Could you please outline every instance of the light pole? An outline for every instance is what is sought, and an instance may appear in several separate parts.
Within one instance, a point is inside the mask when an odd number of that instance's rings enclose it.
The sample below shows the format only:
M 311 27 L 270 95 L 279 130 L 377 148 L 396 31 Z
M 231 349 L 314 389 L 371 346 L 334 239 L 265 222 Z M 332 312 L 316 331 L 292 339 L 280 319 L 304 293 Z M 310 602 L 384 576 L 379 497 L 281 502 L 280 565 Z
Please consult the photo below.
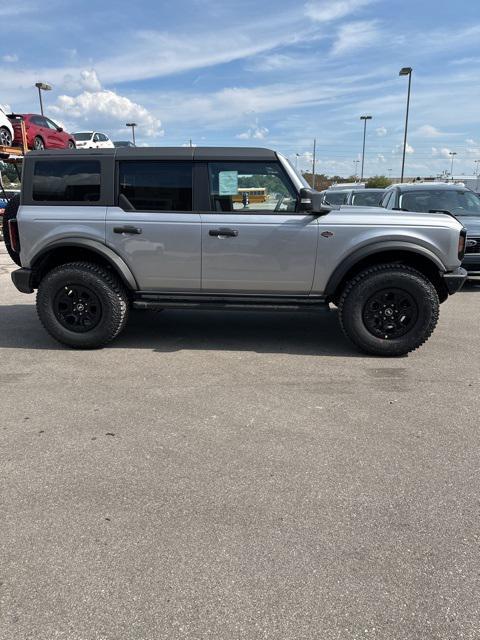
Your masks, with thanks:
M 357 159 L 353 161 L 354 167 L 354 174 L 355 180 L 357 180 L 358 174 L 358 166 L 359 160 Z
M 361 172 L 361 176 L 360 181 L 363 181 L 364 169 L 365 150 L 366 132 L 366 128 L 367 120 L 371 120 L 372 116 L 368 115 L 364 115 L 359 118 L 364 121 L 363 145 L 362 153 Z
M 406 154 L 407 142 L 408 120 L 409 116 L 410 96 L 411 92 L 411 81 L 413 68 L 409 67 L 403 67 L 398 74 L 401 76 L 409 76 L 408 84 L 407 101 L 406 112 L 405 125 L 404 138 L 403 151 L 402 162 L 401 177 L 400 182 L 403 183 L 404 179 L 405 158 Z
M 135 133 L 135 128 L 137 125 L 136 123 L 132 122 L 130 123 L 126 123 L 127 128 L 128 127 L 131 127 L 132 131 L 132 133 L 133 145 L 136 146 Z
M 36 84 L 35 82 L 35 88 L 36 86 L 38 90 L 40 105 L 41 113 L 42 117 L 44 114 L 42 96 L 42 91 L 48 91 L 52 90 L 52 85 L 45 83 L 41 82 L 37 82 Z
M 451 169 L 450 173 L 452 181 L 453 181 L 453 167 L 454 159 L 457 154 L 457 152 L 449 152 L 449 156 L 450 155 L 452 159 L 451 160 Z
M 478 159 L 474 161 L 476 165 L 476 173 L 475 171 L 476 179 L 476 190 L 478 193 L 479 185 L 479 171 L 480 159 L 479 161 Z

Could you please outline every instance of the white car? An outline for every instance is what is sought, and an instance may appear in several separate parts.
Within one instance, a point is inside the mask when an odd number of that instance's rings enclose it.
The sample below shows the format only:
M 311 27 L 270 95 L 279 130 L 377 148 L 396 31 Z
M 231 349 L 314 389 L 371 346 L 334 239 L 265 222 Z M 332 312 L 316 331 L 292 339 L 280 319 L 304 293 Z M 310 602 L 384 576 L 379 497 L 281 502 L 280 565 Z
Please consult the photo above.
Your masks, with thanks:
M 78 132 L 73 134 L 76 142 L 76 148 L 79 149 L 106 148 L 114 148 L 114 144 L 108 137 L 106 134 L 99 132 L 90 131 L 86 132 Z
M 0 146 L 6 146 L 11 147 L 13 142 L 14 136 L 14 132 L 13 127 L 4 110 L 1 106 L 0 108 Z

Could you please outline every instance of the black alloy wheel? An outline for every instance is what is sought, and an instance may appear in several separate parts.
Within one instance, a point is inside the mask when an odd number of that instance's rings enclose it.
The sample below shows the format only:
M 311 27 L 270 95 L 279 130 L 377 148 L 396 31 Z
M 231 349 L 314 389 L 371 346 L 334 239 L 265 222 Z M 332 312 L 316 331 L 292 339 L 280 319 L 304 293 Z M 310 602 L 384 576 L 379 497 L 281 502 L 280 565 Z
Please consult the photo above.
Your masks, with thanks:
M 388 340 L 398 338 L 406 334 L 416 324 L 418 317 L 418 307 L 413 297 L 406 291 L 396 288 L 389 288 L 378 291 L 367 300 L 363 310 L 363 319 L 366 327 L 371 334 L 376 337 Z
M 102 317 L 102 305 L 97 295 L 90 289 L 84 285 L 72 284 L 68 284 L 60 289 L 56 295 L 54 301 L 54 310 L 55 316 L 62 326 L 76 333 L 84 333 L 92 330 L 98 325 Z

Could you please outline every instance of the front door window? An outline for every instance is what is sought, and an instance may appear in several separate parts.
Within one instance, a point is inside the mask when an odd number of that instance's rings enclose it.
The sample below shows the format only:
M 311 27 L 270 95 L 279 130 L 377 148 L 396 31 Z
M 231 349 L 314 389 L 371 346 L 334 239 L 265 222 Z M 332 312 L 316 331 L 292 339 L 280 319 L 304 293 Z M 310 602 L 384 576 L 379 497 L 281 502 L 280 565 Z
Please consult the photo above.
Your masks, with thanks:
M 288 178 L 279 164 L 274 162 L 222 162 L 209 164 L 211 210 L 217 212 L 238 212 L 243 214 L 251 212 L 280 213 L 295 212 L 297 201 L 296 193 Z

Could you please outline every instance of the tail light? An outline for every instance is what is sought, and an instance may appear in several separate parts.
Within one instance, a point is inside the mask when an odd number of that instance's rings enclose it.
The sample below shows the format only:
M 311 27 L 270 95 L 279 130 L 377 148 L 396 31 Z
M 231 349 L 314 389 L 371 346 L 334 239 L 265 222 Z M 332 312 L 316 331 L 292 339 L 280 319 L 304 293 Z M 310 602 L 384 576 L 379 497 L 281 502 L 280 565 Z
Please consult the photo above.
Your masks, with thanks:
M 17 219 L 12 219 L 8 221 L 8 225 L 10 242 L 13 252 L 20 253 L 20 244 L 19 237 Z
M 460 232 L 459 240 L 458 245 L 458 257 L 462 262 L 465 254 L 466 246 L 466 242 L 467 232 L 465 228 L 463 228 Z

